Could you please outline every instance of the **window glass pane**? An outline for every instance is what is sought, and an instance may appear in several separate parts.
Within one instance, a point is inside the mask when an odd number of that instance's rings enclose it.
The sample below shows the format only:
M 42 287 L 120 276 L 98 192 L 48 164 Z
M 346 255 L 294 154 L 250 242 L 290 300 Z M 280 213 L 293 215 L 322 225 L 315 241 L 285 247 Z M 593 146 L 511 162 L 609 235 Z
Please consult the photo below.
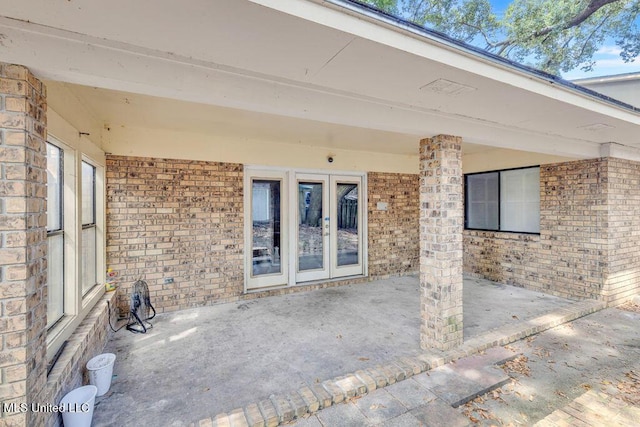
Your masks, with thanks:
M 498 230 L 499 196 L 499 175 L 496 171 L 491 173 L 477 174 L 467 176 L 466 184 L 467 212 L 467 228 L 475 229 Z
M 526 232 L 531 232 L 536 233 L 540 231 L 540 205 L 539 182 L 539 168 L 528 168 L 501 172 L 500 182 L 501 188 L 501 208 L 500 219 L 501 229 L 505 231 Z
M 252 276 L 281 273 L 280 253 L 281 243 L 281 232 L 280 228 L 281 212 L 280 198 L 281 190 L 281 180 L 253 180 L 252 185 L 252 263 Z
M 62 175 L 61 164 L 62 150 L 54 145 L 47 143 L 47 230 L 49 231 L 62 229 L 62 212 L 61 203 Z
M 64 272 L 63 268 L 64 262 L 63 252 L 64 248 L 64 239 L 62 234 L 57 234 L 48 237 L 47 272 L 48 303 L 47 308 L 47 327 L 51 326 L 59 320 L 64 315 L 64 302 L 63 298 L 64 290 Z
M 95 224 L 95 167 L 83 161 L 82 164 L 82 224 Z
M 82 230 L 82 259 L 81 263 L 82 267 L 82 293 L 84 294 L 89 290 L 97 283 L 96 268 L 96 227 L 92 226 L 93 227 L 86 228 Z
M 298 182 L 298 202 L 299 212 L 298 217 L 299 221 L 298 228 L 298 271 L 322 269 L 324 266 L 323 212 L 323 182 Z
M 337 228 L 338 232 L 337 241 L 337 266 L 350 265 L 358 265 L 358 259 L 359 246 L 358 231 L 358 185 L 351 183 L 338 183 L 336 191 L 337 203 Z

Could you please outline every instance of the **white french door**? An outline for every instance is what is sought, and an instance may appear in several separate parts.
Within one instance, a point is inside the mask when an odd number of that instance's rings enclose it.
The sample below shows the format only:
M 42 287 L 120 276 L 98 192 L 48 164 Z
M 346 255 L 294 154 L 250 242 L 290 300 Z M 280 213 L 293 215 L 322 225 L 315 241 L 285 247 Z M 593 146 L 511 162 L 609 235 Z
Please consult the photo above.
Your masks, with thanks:
M 247 222 L 245 227 L 246 261 L 246 289 L 250 290 L 365 274 L 364 237 L 364 192 L 362 175 L 348 175 L 265 170 L 248 170 L 245 174 L 245 201 Z
M 286 212 L 287 202 L 287 174 L 283 172 L 271 171 L 262 171 L 258 174 L 247 175 L 245 179 L 245 186 L 248 190 L 245 194 L 245 206 L 248 206 L 248 230 L 245 228 L 245 246 L 248 253 L 246 267 L 246 277 L 247 289 L 256 289 L 276 286 L 288 283 L 288 224 Z
M 295 222 L 297 226 L 295 243 L 297 248 L 296 265 L 296 282 L 303 282 L 363 274 L 363 251 L 361 202 L 362 194 L 362 180 L 361 176 L 312 174 L 296 174 L 296 189 L 297 205 Z
M 297 226 L 295 232 L 296 239 L 295 243 L 296 251 L 295 263 L 296 267 L 296 281 L 300 282 L 325 279 L 330 277 L 330 239 L 329 180 L 329 175 L 311 174 L 296 174 L 296 207 L 295 222 Z
M 363 249 L 363 234 L 364 224 L 362 212 L 365 208 L 364 195 L 361 176 L 331 175 L 330 180 L 330 194 L 331 224 L 330 238 L 331 278 L 364 274 Z

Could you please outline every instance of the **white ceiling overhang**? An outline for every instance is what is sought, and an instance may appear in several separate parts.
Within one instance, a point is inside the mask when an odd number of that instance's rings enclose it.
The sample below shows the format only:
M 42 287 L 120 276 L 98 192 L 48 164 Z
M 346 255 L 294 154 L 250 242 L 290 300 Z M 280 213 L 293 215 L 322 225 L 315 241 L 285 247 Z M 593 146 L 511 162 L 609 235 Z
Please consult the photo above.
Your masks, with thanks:
M 576 90 L 559 86 L 557 82 L 460 49 L 445 42 L 385 23 L 347 8 L 342 3 L 304 0 L 194 0 L 187 2 L 163 0 L 62 1 L 40 0 L 0 0 L 0 60 L 25 65 L 43 79 L 202 104 L 238 111 L 278 116 L 303 124 L 309 123 L 310 132 L 324 124 L 402 135 L 398 143 L 409 144 L 407 136 L 424 137 L 442 133 L 462 136 L 466 142 L 544 153 L 580 157 L 597 157 L 604 142 L 632 148 L 640 146 L 638 113 Z M 417 150 L 416 146 L 400 147 L 398 151 Z M 95 91 L 95 96 L 105 96 L 103 91 Z

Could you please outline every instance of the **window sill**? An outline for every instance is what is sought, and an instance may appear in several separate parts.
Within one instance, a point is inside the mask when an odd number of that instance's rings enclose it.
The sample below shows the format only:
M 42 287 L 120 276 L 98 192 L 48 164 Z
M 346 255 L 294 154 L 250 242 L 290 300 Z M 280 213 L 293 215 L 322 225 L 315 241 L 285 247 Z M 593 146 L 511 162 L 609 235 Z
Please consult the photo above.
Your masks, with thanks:
M 463 234 L 465 236 L 475 237 L 490 238 L 505 240 L 529 241 L 538 242 L 540 241 L 540 234 L 538 233 L 515 232 L 501 231 L 484 230 L 470 229 L 464 229 Z
M 75 331 L 78 326 L 88 315 L 105 293 L 104 285 L 97 283 L 83 298 L 81 308 L 79 313 L 66 315 L 55 324 L 47 332 L 47 361 L 51 361 L 63 344 Z
M 54 357 L 58 350 L 62 345 L 66 338 L 66 333 L 71 327 L 78 316 L 72 315 L 65 315 L 60 319 L 47 331 L 47 361 L 50 361 Z
M 92 357 L 101 352 L 110 334 L 108 325 L 109 317 L 114 311 L 114 304 L 117 291 L 113 291 L 104 294 L 82 321 L 72 327 L 70 334 L 66 339 L 67 343 L 53 366 L 47 378 L 47 401 L 54 403 L 65 393 L 79 384 L 74 383 L 82 380 L 86 362 Z M 108 312 L 108 301 L 111 305 L 111 313 Z

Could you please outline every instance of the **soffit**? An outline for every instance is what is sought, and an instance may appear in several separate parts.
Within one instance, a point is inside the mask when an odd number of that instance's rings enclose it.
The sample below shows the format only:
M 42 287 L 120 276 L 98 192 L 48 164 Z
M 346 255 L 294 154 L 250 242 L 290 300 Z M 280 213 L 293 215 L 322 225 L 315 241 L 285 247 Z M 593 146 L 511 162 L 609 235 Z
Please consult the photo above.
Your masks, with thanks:
M 305 0 L 284 0 L 267 7 L 255 1 L 231 0 L 179 2 L 160 0 L 94 2 L 29 0 L 19 2 L 0 0 L 0 10 L 5 19 L 0 20 L 0 31 L 5 37 L 0 49 L 1 56 L 33 68 L 42 77 L 60 81 L 234 109 L 234 116 L 242 116 L 239 110 L 282 117 L 278 123 L 300 133 L 300 126 L 309 126 L 308 133 L 319 133 L 317 123 L 380 132 L 378 140 L 395 141 L 390 135 L 399 135 L 397 141 L 443 133 L 459 135 L 472 143 L 560 154 L 595 156 L 600 143 L 615 142 L 625 145 L 637 145 L 638 115 L 551 85 L 435 44 Z M 440 78 L 474 89 L 454 96 L 420 89 Z M 304 16 L 320 11 L 318 20 Z M 594 124 L 602 125 L 596 132 L 588 127 Z

